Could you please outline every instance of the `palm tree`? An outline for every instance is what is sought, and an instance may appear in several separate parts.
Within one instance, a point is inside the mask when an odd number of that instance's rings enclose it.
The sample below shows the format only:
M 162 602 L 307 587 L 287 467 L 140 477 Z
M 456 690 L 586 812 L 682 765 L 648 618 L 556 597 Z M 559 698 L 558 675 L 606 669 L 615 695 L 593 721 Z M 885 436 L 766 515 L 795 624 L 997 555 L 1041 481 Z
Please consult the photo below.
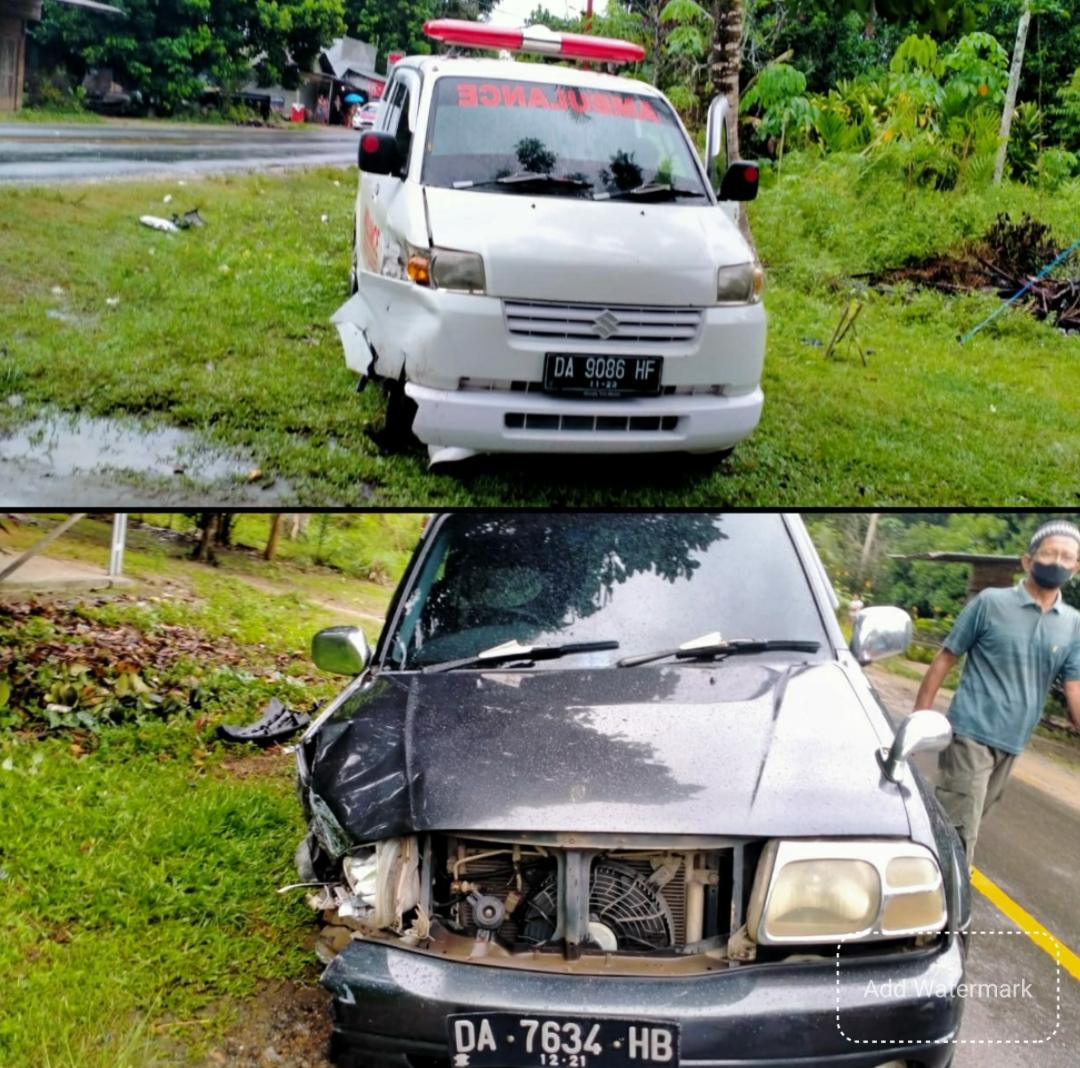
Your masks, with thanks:
M 743 20 L 743 0 L 712 0 L 711 10 L 714 32 L 709 67 L 710 79 L 716 92 L 724 93 L 728 98 L 733 118 L 731 132 L 730 156 L 734 159 L 739 158 L 738 137 L 739 91 L 739 75 L 742 46 Z

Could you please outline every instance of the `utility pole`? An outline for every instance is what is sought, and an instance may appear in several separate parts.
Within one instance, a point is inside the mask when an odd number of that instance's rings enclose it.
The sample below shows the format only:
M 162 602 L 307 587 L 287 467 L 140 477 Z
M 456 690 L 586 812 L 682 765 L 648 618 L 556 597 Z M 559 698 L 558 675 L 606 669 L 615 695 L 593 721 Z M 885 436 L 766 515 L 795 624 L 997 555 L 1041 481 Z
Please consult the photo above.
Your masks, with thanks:
M 109 577 L 120 577 L 123 573 L 123 565 L 128 517 L 126 513 L 114 513 L 108 572 Z
M 1023 8 L 1020 16 L 999 134 L 999 142 L 993 179 L 995 185 L 1000 184 L 1003 176 L 1007 155 L 1008 141 L 1015 107 L 1025 48 L 1031 17 L 1030 0 L 1024 0 Z
M 867 577 L 868 568 L 874 547 L 879 518 L 879 513 L 872 513 L 869 518 L 859 563 L 859 577 L 860 583 L 864 583 Z

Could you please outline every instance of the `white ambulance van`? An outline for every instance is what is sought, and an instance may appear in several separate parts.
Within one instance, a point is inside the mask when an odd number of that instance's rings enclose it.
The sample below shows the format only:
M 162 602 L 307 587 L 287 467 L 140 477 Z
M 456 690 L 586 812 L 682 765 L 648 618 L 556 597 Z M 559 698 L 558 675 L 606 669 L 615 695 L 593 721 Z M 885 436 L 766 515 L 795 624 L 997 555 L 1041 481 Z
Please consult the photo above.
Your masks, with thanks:
M 351 298 L 335 314 L 348 365 L 364 382 L 378 380 L 387 392 L 387 438 L 398 443 L 413 435 L 428 446 L 432 464 L 458 460 L 479 452 L 603 453 L 676 451 L 727 454 L 760 420 L 765 332 L 762 269 L 738 227 L 739 203 L 757 195 L 757 165 L 727 160 L 729 111 L 723 97 L 712 101 L 704 166 L 677 114 L 662 93 L 644 82 L 563 64 L 453 54 L 407 57 L 393 66 L 374 128 L 360 137 Z M 605 65 L 642 59 L 643 50 L 627 42 L 529 27 L 521 30 L 451 19 L 426 23 L 427 35 L 459 48 L 508 50 Z

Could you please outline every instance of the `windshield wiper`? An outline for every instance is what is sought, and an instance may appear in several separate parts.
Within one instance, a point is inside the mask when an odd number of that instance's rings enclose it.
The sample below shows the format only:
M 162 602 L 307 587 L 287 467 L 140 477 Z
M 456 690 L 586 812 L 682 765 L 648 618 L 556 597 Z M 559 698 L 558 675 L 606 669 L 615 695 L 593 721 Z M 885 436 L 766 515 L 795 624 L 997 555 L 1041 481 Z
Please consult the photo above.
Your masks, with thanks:
M 714 632 L 691 640 L 675 648 L 626 657 L 616 661 L 616 667 L 633 667 L 669 657 L 680 659 L 699 659 L 777 651 L 796 651 L 812 653 L 819 650 L 821 643 L 816 640 L 790 639 L 739 639 L 723 640 L 719 633 Z
M 697 198 L 705 198 L 706 194 L 700 191 L 678 187 L 670 183 L 649 182 L 630 189 L 597 193 L 593 195 L 593 200 L 604 200 L 628 197 L 640 198 L 656 196 L 662 196 L 674 199 L 682 197 Z
M 612 650 L 619 648 L 619 641 L 610 640 L 569 643 L 561 645 L 525 645 L 513 640 L 485 650 L 470 657 L 438 663 L 421 668 L 422 673 L 435 673 L 473 666 L 484 666 L 518 660 L 549 660 L 576 653 Z
M 477 181 L 458 181 L 453 183 L 453 189 L 467 189 L 485 187 L 495 185 L 511 188 L 526 187 L 530 189 L 537 186 L 560 189 L 575 190 L 583 190 L 592 188 L 593 183 L 586 179 L 565 175 L 554 175 L 536 172 L 519 172 L 492 179 Z

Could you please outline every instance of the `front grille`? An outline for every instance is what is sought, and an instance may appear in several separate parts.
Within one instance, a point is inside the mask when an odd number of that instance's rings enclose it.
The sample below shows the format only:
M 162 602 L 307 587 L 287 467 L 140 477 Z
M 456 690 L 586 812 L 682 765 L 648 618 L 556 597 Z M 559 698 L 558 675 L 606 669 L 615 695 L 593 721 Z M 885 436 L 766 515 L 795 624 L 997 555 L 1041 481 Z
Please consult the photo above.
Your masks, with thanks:
M 504 310 L 508 331 L 512 336 L 538 339 L 583 342 L 619 342 L 655 345 L 664 344 L 687 344 L 697 338 L 702 322 L 702 310 L 689 308 L 643 307 L 613 305 L 557 304 L 535 302 L 505 301 Z
M 459 390 L 475 392 L 543 392 L 543 382 L 529 380 L 481 378 L 473 376 L 461 376 L 458 385 Z
M 507 412 L 504 417 L 504 425 L 507 429 L 568 432 L 672 432 L 678 430 L 679 416 L 627 416 L 571 415 Z

